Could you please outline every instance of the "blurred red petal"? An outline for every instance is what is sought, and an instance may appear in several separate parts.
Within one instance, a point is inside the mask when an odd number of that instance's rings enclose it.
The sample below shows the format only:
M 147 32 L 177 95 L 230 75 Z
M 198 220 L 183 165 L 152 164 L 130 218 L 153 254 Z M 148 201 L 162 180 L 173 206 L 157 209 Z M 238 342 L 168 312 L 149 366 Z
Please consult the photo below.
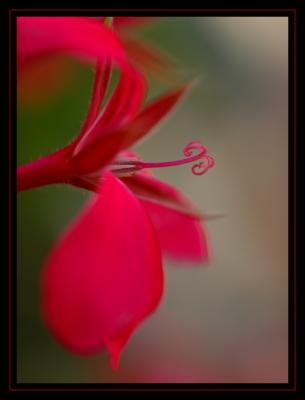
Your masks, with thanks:
M 143 172 L 138 172 L 131 176 L 123 177 L 120 178 L 130 189 L 139 198 L 148 200 L 167 207 L 172 208 L 178 212 L 197 218 L 201 217 L 200 213 L 192 203 L 178 190 L 172 186 L 158 179 L 153 176 Z
M 144 76 L 138 71 L 132 68 L 130 68 L 122 72 L 120 79 L 114 92 L 102 113 L 95 130 L 99 130 L 122 125 L 123 124 L 127 124 L 136 114 L 139 110 L 145 98 L 147 91 L 147 82 Z M 92 140 L 94 139 L 94 135 L 90 133 Z
M 100 135 L 100 132 L 106 131 L 105 127 L 113 125 L 111 124 L 116 121 L 116 117 L 119 113 L 123 106 L 126 102 L 128 94 L 131 89 L 132 78 L 132 74 L 129 70 L 128 72 L 121 74 L 119 81 L 115 89 L 96 122 L 94 129 L 90 134 L 90 139 L 88 134 L 85 142 L 94 138 Z
M 19 100 L 28 104 L 35 104 L 43 102 L 47 100 L 51 97 L 55 97 L 63 88 L 69 84 L 74 72 L 72 66 L 66 58 L 56 55 L 50 55 L 52 56 L 37 57 L 33 57 L 30 62 L 24 64 L 24 68 L 18 69 L 17 81 L 18 99 Z
M 163 119 L 168 116 L 168 115 L 188 89 L 188 85 L 184 85 L 160 97 L 153 101 L 142 110 L 126 128 L 123 128 L 125 137 L 123 145 L 123 149 L 127 149 L 139 141 L 145 136 Z
M 112 366 L 116 368 L 119 354 L 134 330 L 144 318 L 154 311 L 160 300 L 163 288 L 163 278 L 160 248 L 150 221 L 140 203 L 120 181 L 108 173 L 102 185 L 100 193 L 82 213 L 78 219 L 55 247 L 48 259 L 43 271 L 41 292 L 42 296 L 43 317 L 48 327 L 62 345 L 71 351 L 81 355 L 94 354 L 106 346 L 110 354 Z
M 85 176 L 85 175 L 99 172 L 99 170 L 101 174 L 103 168 L 107 166 L 115 157 L 121 149 L 124 138 L 124 135 L 113 135 L 112 130 L 102 134 L 102 138 L 94 142 L 77 153 L 74 153 L 70 161 L 71 168 L 76 176 Z M 76 145 L 76 151 L 78 148 Z
M 98 61 L 96 66 L 94 83 L 93 88 L 90 104 L 86 119 L 84 122 L 80 132 L 77 138 L 77 142 L 81 139 L 88 129 L 93 123 L 97 117 L 99 112 L 100 107 L 106 93 L 107 88 L 109 81 L 111 73 L 111 63 L 107 62 L 101 63 L 103 62 Z
M 17 62 L 21 63 L 34 56 L 42 54 L 58 52 L 68 53 L 94 63 L 97 59 L 102 60 L 106 58 L 113 60 L 117 63 L 121 64 L 125 62 L 125 53 L 123 47 L 115 34 L 97 21 L 96 20 L 82 17 L 17 17 Z
M 165 81 L 173 80 L 175 71 L 174 69 L 175 63 L 170 59 L 163 53 L 155 48 L 149 43 L 144 42 L 130 37 L 123 37 L 122 40 L 125 50 L 127 53 L 130 60 L 135 63 L 137 67 L 142 69 L 146 72 L 151 73 L 160 80 L 167 80 Z
M 136 16 L 134 17 L 114 17 L 114 26 L 119 29 L 122 28 L 133 26 L 145 23 L 150 22 L 150 20 L 157 18 L 155 17 L 150 17 L 152 16 L 147 17 L 143 16 Z
M 208 262 L 209 258 L 209 249 L 205 231 L 198 220 L 182 214 L 174 210 L 151 202 L 146 200 L 141 200 L 142 204 L 144 205 L 148 212 L 155 228 L 157 232 L 161 247 L 165 254 L 176 261 L 186 261 L 202 263 Z

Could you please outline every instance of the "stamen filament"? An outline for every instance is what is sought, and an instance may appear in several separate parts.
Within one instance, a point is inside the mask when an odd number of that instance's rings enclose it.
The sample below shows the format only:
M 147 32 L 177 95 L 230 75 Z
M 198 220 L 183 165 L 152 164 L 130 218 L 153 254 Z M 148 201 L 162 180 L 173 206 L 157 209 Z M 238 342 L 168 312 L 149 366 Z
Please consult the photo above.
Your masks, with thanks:
M 187 145 L 184 149 L 184 154 L 187 158 L 177 160 L 161 162 L 147 162 L 140 160 L 135 159 L 133 160 L 116 161 L 111 165 L 124 167 L 125 166 L 128 168 L 122 168 L 114 169 L 114 172 L 122 173 L 127 172 L 135 172 L 144 168 L 160 168 L 176 166 L 187 164 L 200 160 L 200 162 L 193 165 L 192 170 L 193 174 L 198 175 L 202 175 L 209 169 L 213 167 L 215 163 L 213 158 L 206 154 L 207 150 L 200 142 L 194 141 Z M 194 150 L 200 150 L 199 154 L 196 155 L 192 155 Z

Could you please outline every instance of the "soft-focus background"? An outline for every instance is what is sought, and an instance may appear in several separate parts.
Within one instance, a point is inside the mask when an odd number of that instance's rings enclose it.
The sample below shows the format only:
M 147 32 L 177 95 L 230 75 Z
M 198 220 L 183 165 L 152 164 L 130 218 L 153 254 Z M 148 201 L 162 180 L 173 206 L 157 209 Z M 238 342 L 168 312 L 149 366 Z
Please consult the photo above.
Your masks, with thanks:
M 53 339 L 42 324 L 39 313 L 39 278 L 43 259 L 59 234 L 73 219 L 89 196 L 87 192 L 64 186 L 52 186 L 18 194 L 17 222 L 18 226 L 17 303 L 17 382 L 58 382 L 287 382 L 288 378 L 288 243 L 288 175 L 288 19 L 284 17 L 163 17 L 137 28 L 138 37 L 142 36 L 173 56 L 181 65 L 181 76 L 188 78 L 200 76 L 201 80 L 171 117 L 152 138 L 141 145 L 140 152 L 148 161 L 178 159 L 185 144 L 192 140 L 201 140 L 216 160 L 216 167 L 200 178 L 192 175 L 189 166 L 158 170 L 154 173 L 184 191 L 204 212 L 224 212 L 226 217 L 206 222 L 213 253 L 211 264 L 206 267 L 189 265 L 185 268 L 166 262 L 166 292 L 158 311 L 142 325 L 131 339 L 123 354 L 118 372 L 111 372 L 105 353 L 92 358 L 81 358 L 66 352 Z M 45 80 L 43 67 L 38 67 L 26 98 L 18 103 L 18 165 L 60 148 L 76 134 L 86 113 L 94 69 L 71 60 L 63 60 L 61 64 L 55 63 Z M 169 88 L 153 81 L 152 95 Z

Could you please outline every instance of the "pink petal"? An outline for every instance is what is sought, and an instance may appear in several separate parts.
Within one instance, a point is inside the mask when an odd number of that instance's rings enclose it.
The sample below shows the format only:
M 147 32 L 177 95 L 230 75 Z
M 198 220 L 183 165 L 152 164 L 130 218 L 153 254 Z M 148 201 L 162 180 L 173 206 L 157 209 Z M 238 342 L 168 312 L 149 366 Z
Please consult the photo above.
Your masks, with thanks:
M 149 174 L 142 172 L 138 172 L 131 176 L 123 177 L 120 178 L 138 198 L 145 199 L 175 210 L 175 211 L 197 218 L 201 218 L 201 212 L 192 204 L 190 200 L 177 189 L 170 185 L 160 180 Z
M 48 55 L 50 56 L 38 57 L 33 57 L 30 62 L 25 63 L 22 68 L 19 68 L 17 72 L 17 80 L 18 100 L 24 103 L 37 105 L 53 97 L 60 95 L 61 91 L 65 86 L 70 83 L 70 79 L 74 72 L 72 67 L 66 58 L 61 55 Z
M 141 107 L 147 93 L 147 82 L 145 77 L 138 71 L 132 68 L 125 68 L 121 75 L 119 82 L 111 98 L 103 111 L 96 130 L 99 130 L 99 126 L 103 128 L 117 127 L 123 124 L 127 124 L 134 117 Z
M 109 173 L 106 173 L 100 192 L 85 209 L 77 220 L 51 252 L 43 271 L 42 280 L 42 305 L 43 317 L 48 327 L 60 343 L 69 350 L 80 355 L 87 355 L 96 353 L 106 346 L 110 354 L 112 368 L 117 366 L 119 354 L 136 327 L 150 314 L 155 310 L 161 298 L 163 287 L 163 277 L 160 248 L 150 221 L 140 203 L 121 182 Z
M 158 98 L 145 107 L 125 129 L 125 140 L 123 145 L 123 149 L 127 149 L 139 141 L 151 131 L 161 120 L 165 118 L 176 105 L 188 89 L 188 85 L 184 85 Z
M 18 63 L 23 62 L 29 58 L 41 54 L 57 52 L 65 52 L 86 60 L 92 62 L 98 59 L 103 60 L 106 58 L 113 60 L 120 64 L 125 63 L 125 55 L 123 47 L 115 34 L 99 22 L 93 19 L 81 17 L 17 17 L 17 57 Z
M 100 107 L 106 93 L 107 88 L 109 81 L 111 73 L 111 62 L 104 62 L 98 61 L 96 67 L 95 74 L 95 78 L 94 82 L 92 95 L 90 104 L 86 119 L 83 124 L 82 128 L 77 138 L 77 143 L 81 139 L 88 129 L 93 123 L 97 117 L 99 112 Z
M 119 29 L 132 26 L 137 26 L 137 25 L 149 22 L 154 18 L 157 18 L 155 17 L 150 17 L 152 16 L 147 17 L 141 16 L 137 16 L 135 17 L 114 17 L 114 26 Z
M 205 231 L 201 224 L 198 220 L 182 214 L 174 210 L 151 202 L 146 200 L 141 200 L 142 203 L 149 213 L 150 217 L 157 232 L 161 247 L 165 254 L 176 261 L 188 261 L 202 263 L 208 262 L 209 258 L 209 247 Z
M 71 168 L 76 176 L 81 176 L 89 174 L 100 171 L 110 163 L 121 149 L 124 138 L 124 136 L 120 135 L 113 135 L 111 130 L 104 133 L 102 137 L 95 143 L 91 144 L 83 149 L 77 153 L 74 152 L 72 157 L 70 161 Z M 78 144 L 75 149 L 78 150 Z
M 136 39 L 128 37 L 128 38 L 123 37 L 122 40 L 124 47 L 129 59 L 139 68 L 141 68 L 144 72 L 153 74 L 153 76 L 161 81 L 172 81 L 176 78 L 175 71 L 175 63 L 166 55 L 152 46 L 151 44 L 146 42 L 140 41 Z
M 121 180 L 140 198 L 147 208 L 154 224 L 157 230 L 162 249 L 172 258 L 178 261 L 208 262 L 209 256 L 209 249 L 206 235 L 199 220 L 201 217 L 200 213 L 187 197 L 174 187 L 150 175 L 141 172 L 129 177 L 122 177 Z

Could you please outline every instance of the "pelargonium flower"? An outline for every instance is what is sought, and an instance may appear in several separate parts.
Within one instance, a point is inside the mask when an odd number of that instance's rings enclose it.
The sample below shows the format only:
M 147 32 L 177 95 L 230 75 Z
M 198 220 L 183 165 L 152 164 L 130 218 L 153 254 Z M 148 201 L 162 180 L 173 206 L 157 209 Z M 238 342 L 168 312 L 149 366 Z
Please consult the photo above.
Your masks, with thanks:
M 57 340 L 67 349 L 77 354 L 86 355 L 94 354 L 105 348 L 109 351 L 112 368 L 117 367 L 120 354 L 131 335 L 143 320 L 155 310 L 160 301 L 163 291 L 162 252 L 180 260 L 190 260 L 204 262 L 208 260 L 208 247 L 206 234 L 202 227 L 197 210 L 183 194 L 171 186 L 155 178 L 149 173 L 149 169 L 193 163 L 192 171 L 196 174 L 203 174 L 215 163 L 200 143 L 192 141 L 184 150 L 185 158 L 176 161 L 156 162 L 146 162 L 129 149 L 150 133 L 159 121 L 165 117 L 187 90 L 187 84 L 164 95 L 143 107 L 147 87 L 145 78 L 131 67 L 125 68 L 111 97 L 100 112 L 100 106 L 104 97 L 109 77 L 110 63 L 104 63 L 97 66 L 92 98 L 87 117 L 78 136 L 68 145 L 59 151 L 18 168 L 17 173 L 17 190 L 21 191 L 48 184 L 63 183 L 91 190 L 96 194 L 50 252 L 43 269 L 41 284 L 42 312 L 44 321 Z

